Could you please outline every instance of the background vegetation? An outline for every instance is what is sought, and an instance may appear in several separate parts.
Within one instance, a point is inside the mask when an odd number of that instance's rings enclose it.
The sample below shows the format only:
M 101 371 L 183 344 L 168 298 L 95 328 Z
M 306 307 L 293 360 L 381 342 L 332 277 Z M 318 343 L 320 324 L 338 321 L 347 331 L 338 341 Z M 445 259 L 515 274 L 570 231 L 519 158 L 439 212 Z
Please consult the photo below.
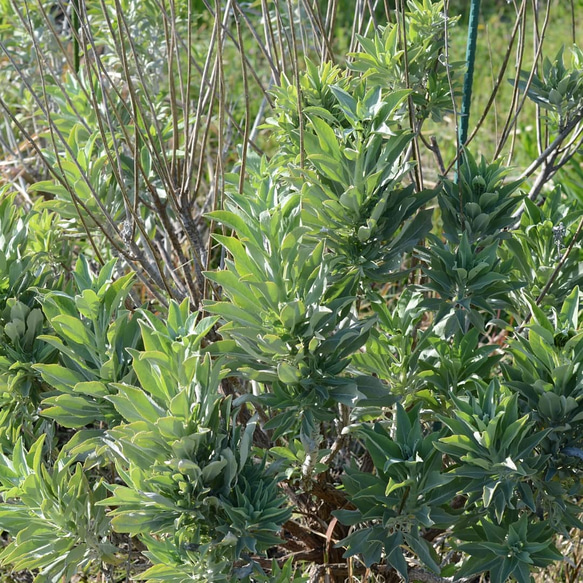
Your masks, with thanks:
M 483 2 L 476 29 L 466 2 L 433 2 L 172 0 L 1 0 L 0 9 L 2 191 L 0 197 L 0 521 L 4 545 L 0 558 L 5 580 L 193 582 L 386 581 L 579 581 L 580 576 L 583 339 L 580 308 L 582 212 L 583 54 L 577 47 L 579 2 Z M 459 141 L 468 33 L 478 33 L 468 140 Z

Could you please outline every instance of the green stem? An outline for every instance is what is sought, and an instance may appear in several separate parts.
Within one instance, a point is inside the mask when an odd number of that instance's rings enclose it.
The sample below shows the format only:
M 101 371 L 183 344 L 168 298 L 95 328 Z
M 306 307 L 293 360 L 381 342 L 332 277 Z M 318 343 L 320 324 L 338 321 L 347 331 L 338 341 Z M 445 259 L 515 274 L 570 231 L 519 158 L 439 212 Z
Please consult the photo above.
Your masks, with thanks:
M 464 78 L 461 113 L 459 128 L 459 142 L 462 147 L 467 139 L 470 112 L 472 95 L 472 88 L 478 30 L 478 20 L 481 0 L 472 0 L 470 10 L 467 41 L 466 56 L 466 60 L 467 66 Z

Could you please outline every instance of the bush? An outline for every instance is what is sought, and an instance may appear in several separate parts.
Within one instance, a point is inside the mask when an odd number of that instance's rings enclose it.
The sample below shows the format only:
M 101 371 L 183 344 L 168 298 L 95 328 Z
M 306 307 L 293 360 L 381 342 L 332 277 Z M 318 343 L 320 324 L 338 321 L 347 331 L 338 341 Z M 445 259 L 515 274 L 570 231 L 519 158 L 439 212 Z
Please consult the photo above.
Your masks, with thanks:
M 580 323 L 581 196 L 577 182 L 582 119 L 581 52 L 576 48 L 516 77 L 512 116 L 495 149 L 512 157 L 512 133 L 527 97 L 544 110 L 533 155 L 524 169 L 481 156 L 473 136 L 455 150 L 447 167 L 437 140 L 426 133 L 458 112 L 463 66 L 450 60 L 449 38 L 457 22 L 441 2 L 412 1 L 389 22 L 355 26 L 346 61 L 334 64 L 335 8 L 290 2 L 259 5 L 107 2 L 93 8 L 81 0 L 68 5 L 3 6 L 2 23 L 15 27 L 39 61 L 31 63 L 26 47 L 2 43 L 9 76 L 17 76 L 27 91 L 22 104 L 9 91 L 0 98 L 10 136 L 26 139 L 41 176 L 5 187 L 0 203 L 0 447 L 0 526 L 8 536 L 0 561 L 6 568 L 30 570 L 38 583 L 102 576 L 102 580 L 266 582 L 370 580 L 530 582 L 533 576 L 563 559 L 556 542 L 583 528 L 580 518 L 583 405 L 583 327 Z M 227 61 L 238 56 L 241 75 L 228 77 Z

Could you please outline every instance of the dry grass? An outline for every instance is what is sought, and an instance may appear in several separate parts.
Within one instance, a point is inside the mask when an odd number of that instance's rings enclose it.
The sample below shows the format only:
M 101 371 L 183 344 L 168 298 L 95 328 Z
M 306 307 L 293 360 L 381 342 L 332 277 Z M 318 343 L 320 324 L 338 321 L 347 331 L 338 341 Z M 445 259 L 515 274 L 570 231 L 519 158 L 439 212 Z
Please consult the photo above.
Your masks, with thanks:
M 557 547 L 565 558 L 564 562 L 552 565 L 543 571 L 534 575 L 534 579 L 535 583 L 579 583 L 583 581 L 583 537 L 580 530 L 574 529 L 571 533 L 571 537 L 561 537 L 557 543 Z

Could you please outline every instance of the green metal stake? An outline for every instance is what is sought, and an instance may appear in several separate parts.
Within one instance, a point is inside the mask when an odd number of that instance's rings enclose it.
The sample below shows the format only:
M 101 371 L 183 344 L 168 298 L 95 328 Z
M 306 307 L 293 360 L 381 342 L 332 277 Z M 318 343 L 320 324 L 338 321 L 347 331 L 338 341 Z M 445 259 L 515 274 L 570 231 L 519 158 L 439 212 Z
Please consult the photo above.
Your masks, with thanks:
M 470 112 L 472 95 L 472 88 L 478 30 L 478 20 L 481 0 L 472 0 L 470 9 L 466 55 L 466 61 L 467 65 L 464 79 L 462 99 L 461 115 L 459 127 L 459 139 L 460 147 L 464 145 L 467 139 Z
M 80 61 L 80 52 L 78 35 L 80 34 L 79 29 L 79 0 L 73 0 L 72 13 L 72 29 L 73 51 L 74 67 L 75 73 L 79 73 Z

